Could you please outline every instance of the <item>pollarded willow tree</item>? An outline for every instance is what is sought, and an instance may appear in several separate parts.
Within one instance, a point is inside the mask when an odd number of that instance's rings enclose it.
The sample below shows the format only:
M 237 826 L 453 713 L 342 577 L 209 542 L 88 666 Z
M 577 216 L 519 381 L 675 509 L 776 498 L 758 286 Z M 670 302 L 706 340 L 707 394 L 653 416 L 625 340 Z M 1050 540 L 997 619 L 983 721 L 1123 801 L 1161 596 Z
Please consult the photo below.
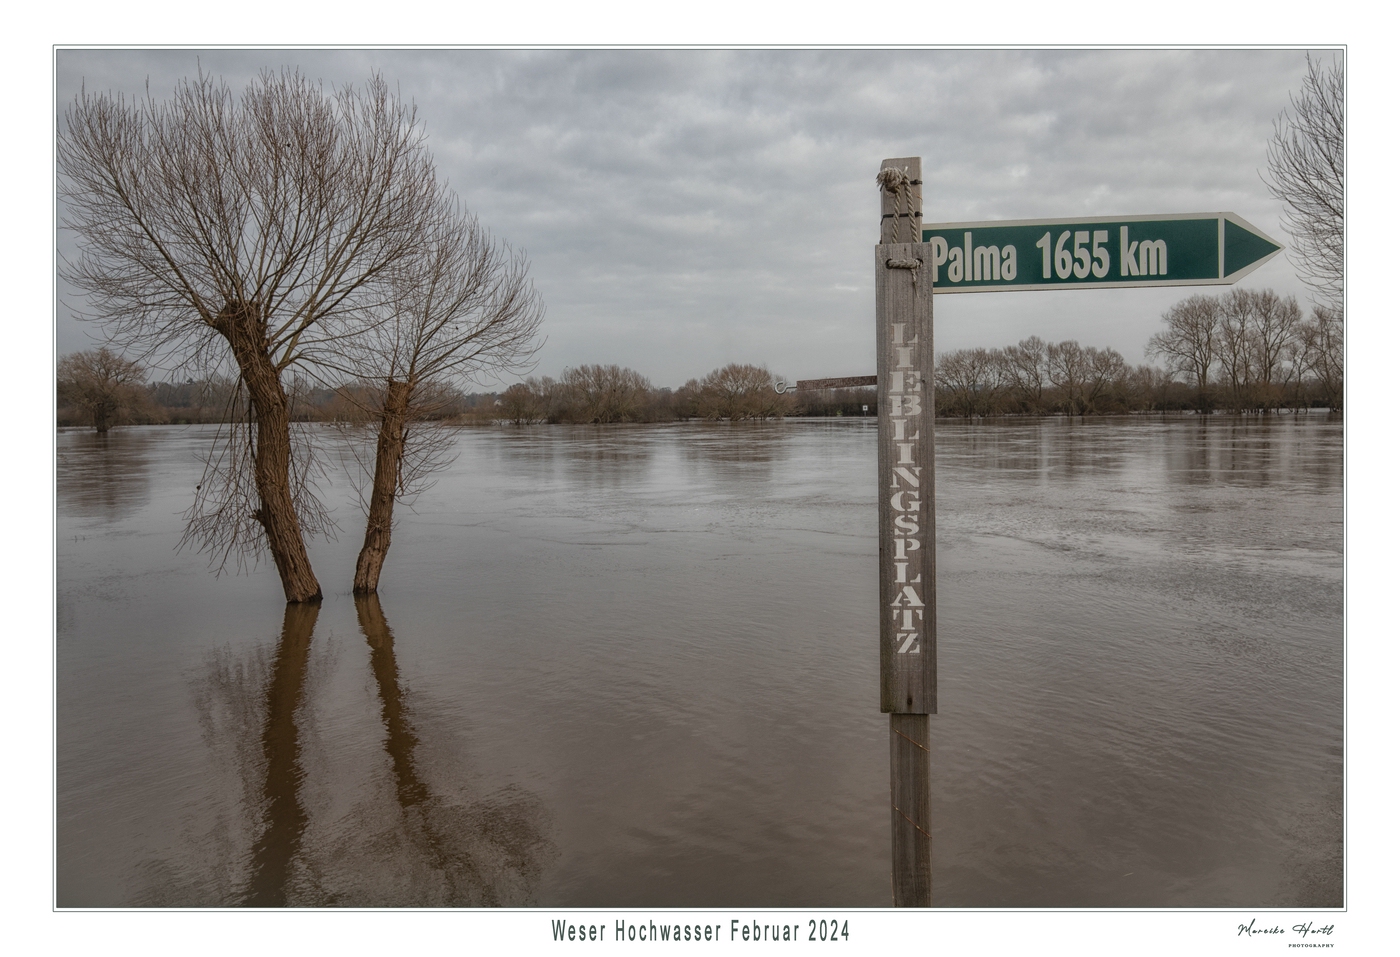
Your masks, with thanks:
M 338 371 L 359 377 L 374 400 L 368 411 L 376 433 L 374 459 L 359 462 L 369 482 L 364 543 L 358 557 L 353 589 L 356 594 L 375 593 L 391 542 L 394 502 L 420 492 L 432 474 L 450 462 L 450 445 L 437 425 L 445 403 L 456 396 L 453 386 L 484 374 L 520 371 L 538 349 L 537 334 L 544 308 L 528 277 L 527 257 L 496 241 L 452 198 L 444 198 L 418 252 L 395 266 L 390 275 L 391 296 L 380 306 L 380 319 L 346 342 L 343 354 L 349 362 Z
M 322 593 L 308 557 L 303 534 L 321 523 L 305 456 L 295 446 L 289 388 L 297 376 L 341 352 L 348 336 L 361 331 L 373 306 L 384 299 L 393 268 L 418 253 L 443 200 L 415 109 L 401 102 L 378 75 L 360 89 L 347 87 L 328 92 L 293 70 L 259 75 L 240 96 L 205 74 L 180 83 L 168 101 L 82 93 L 66 111 L 57 147 L 63 226 L 76 234 L 80 253 L 60 271 L 88 300 L 79 317 L 103 322 L 113 340 L 167 366 L 236 368 L 248 412 L 224 430 L 188 522 L 187 537 L 221 561 L 269 550 L 289 602 L 318 600 Z

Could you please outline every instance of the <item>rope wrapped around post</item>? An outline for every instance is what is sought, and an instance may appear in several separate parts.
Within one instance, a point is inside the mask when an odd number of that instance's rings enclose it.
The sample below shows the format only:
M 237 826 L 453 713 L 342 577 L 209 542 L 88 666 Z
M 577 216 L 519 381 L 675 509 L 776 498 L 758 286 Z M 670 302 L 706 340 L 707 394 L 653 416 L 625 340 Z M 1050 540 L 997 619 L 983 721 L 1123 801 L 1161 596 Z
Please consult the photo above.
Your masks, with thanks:
M 910 234 L 909 243 L 914 244 L 920 243 L 922 237 L 918 236 L 913 211 L 912 184 L 906 170 L 895 167 L 884 167 L 877 174 L 877 182 L 883 191 L 891 193 L 895 212 L 894 239 L 898 240 L 900 232 L 901 220 L 907 221 Z M 911 280 L 917 285 L 917 271 L 923 263 L 917 259 L 890 259 L 885 262 L 886 268 L 911 270 Z
M 895 216 L 894 239 L 898 241 L 901 219 L 907 220 L 911 235 L 908 241 L 912 243 L 920 243 L 921 237 L 915 235 L 916 227 L 914 223 L 912 187 L 907 171 L 894 167 L 884 167 L 877 173 L 877 181 L 881 189 L 892 194 Z

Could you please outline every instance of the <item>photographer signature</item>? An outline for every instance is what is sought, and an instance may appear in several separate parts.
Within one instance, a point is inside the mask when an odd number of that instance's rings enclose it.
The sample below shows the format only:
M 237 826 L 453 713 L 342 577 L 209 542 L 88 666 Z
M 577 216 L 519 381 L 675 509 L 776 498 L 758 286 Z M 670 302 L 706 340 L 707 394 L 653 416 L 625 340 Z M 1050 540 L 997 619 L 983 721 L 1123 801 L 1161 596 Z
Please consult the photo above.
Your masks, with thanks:
M 1256 920 L 1251 920 L 1249 924 L 1238 924 L 1237 936 L 1273 935 L 1286 933 L 1283 927 L 1276 925 L 1264 927 L 1256 927 Z M 1291 930 L 1305 938 L 1311 935 L 1332 935 L 1335 926 L 1331 923 L 1321 927 L 1315 927 L 1311 921 L 1305 924 L 1294 924 Z

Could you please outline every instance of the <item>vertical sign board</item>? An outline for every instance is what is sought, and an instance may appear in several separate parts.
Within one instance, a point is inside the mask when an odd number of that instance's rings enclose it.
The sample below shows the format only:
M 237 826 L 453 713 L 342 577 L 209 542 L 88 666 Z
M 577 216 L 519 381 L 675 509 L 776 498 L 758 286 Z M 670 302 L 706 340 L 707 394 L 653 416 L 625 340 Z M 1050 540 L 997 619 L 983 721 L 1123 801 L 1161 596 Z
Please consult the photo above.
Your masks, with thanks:
M 881 710 L 887 713 L 936 714 L 934 531 L 934 427 L 933 348 L 931 268 L 907 268 L 909 261 L 927 262 L 932 254 L 929 243 L 881 244 L 877 249 L 877 384 L 880 412 L 878 428 L 881 630 Z
M 934 497 L 934 405 L 931 244 L 920 242 L 922 209 L 920 158 L 885 159 L 881 169 L 894 168 L 904 175 L 883 181 L 881 242 L 876 248 L 876 331 L 877 343 L 880 641 L 881 711 L 890 714 L 892 862 L 892 887 L 895 906 L 931 906 L 929 714 L 936 712 L 936 653 Z

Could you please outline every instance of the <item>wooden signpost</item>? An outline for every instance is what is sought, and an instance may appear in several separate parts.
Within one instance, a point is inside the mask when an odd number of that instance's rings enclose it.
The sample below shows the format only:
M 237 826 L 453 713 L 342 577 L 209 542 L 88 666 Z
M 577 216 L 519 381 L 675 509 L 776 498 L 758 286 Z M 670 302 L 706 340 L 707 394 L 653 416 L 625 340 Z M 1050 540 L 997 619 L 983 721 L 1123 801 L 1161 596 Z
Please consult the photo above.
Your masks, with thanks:
M 929 715 L 936 712 L 936 602 L 934 550 L 934 402 L 931 244 L 922 242 L 922 193 L 921 158 L 885 159 L 880 173 L 882 212 L 880 239 L 875 258 L 878 433 L 880 648 L 880 710 L 890 715 L 892 878 L 894 906 L 931 907 L 931 856 Z
M 879 637 L 881 711 L 890 715 L 892 886 L 894 906 L 932 906 L 929 715 L 937 713 L 935 535 L 934 518 L 934 349 L 932 296 L 938 294 L 1063 288 L 1231 284 L 1278 254 L 1283 247 L 1232 212 L 923 225 L 921 157 L 884 159 L 877 177 L 882 195 L 880 238 L 875 261 L 877 375 L 777 382 L 776 391 L 876 386 L 878 395 L 879 571 L 880 620 Z
M 934 353 L 933 294 L 1064 288 L 1231 284 L 1278 254 L 1282 246 L 1233 213 L 1208 213 L 923 225 L 921 158 L 884 159 L 877 178 L 881 188 L 881 227 L 875 262 L 878 428 L 880 651 L 881 710 L 890 715 L 892 886 L 894 906 L 932 906 L 929 715 L 937 713 L 936 616 L 934 498 Z M 859 378 L 798 382 L 799 389 L 872 383 Z

